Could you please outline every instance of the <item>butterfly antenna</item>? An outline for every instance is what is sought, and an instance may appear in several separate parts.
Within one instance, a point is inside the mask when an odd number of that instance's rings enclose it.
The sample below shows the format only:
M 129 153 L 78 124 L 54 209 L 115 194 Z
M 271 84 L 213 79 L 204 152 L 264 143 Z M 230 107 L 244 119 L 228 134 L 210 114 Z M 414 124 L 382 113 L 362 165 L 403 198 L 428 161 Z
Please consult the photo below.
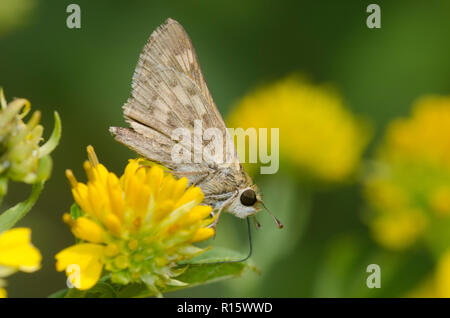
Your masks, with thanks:
M 280 229 L 284 227 L 284 226 L 272 213 L 266 206 L 262 200 L 257 201 L 260 202 L 262 205 L 273 219 L 277 225 Z

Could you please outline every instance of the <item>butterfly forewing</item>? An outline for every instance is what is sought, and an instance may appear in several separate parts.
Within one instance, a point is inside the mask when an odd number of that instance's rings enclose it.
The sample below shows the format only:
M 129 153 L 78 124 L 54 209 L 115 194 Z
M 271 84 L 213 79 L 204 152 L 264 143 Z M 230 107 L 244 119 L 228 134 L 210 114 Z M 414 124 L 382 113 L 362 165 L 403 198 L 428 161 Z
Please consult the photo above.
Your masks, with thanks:
M 205 80 L 193 45 L 188 35 L 182 26 L 176 21 L 172 19 L 168 19 L 164 24 L 157 28 L 152 34 L 148 42 L 141 53 L 133 78 L 133 85 L 140 81 L 144 81 L 153 73 L 155 69 L 164 66 L 187 76 L 196 84 L 208 102 L 212 111 L 216 117 L 219 125 L 225 126 L 220 114 L 214 104 L 213 99 L 209 91 Z

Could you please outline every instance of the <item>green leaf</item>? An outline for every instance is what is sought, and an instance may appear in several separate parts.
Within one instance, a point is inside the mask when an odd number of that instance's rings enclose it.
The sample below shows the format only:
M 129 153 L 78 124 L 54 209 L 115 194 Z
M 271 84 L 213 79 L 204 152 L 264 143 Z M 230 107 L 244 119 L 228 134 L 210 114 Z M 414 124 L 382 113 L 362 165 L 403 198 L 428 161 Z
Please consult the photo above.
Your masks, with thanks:
M 48 155 L 55 149 L 59 142 L 61 137 L 61 129 L 62 131 L 61 121 L 58 113 L 54 112 L 55 125 L 51 135 L 48 141 L 43 145 L 40 148 L 39 154 L 40 158 L 44 157 L 44 156 Z
M 0 177 L 0 205 L 1 205 L 3 198 L 6 195 L 8 187 L 8 178 L 6 177 Z
M 115 291 L 113 287 L 109 282 L 110 275 L 106 275 L 101 278 L 95 286 L 88 290 L 79 290 L 75 288 L 68 288 L 57 291 L 48 296 L 48 298 L 114 298 L 116 295 Z
M 68 294 L 69 290 L 70 289 L 64 289 L 60 290 L 49 295 L 48 298 L 63 298 Z
M 60 291 L 59 292 L 61 297 L 66 298 L 85 298 L 87 293 L 87 291 L 83 290 L 79 290 L 75 288 L 69 288 L 65 290 L 64 291 L 66 292 Z M 51 297 L 54 298 L 58 298 L 56 297 Z M 55 294 L 51 295 L 54 296 Z
M 222 248 L 214 248 L 180 265 L 187 268 L 182 274 L 176 277 L 176 281 L 187 284 L 174 284 L 177 286 L 169 286 L 159 291 L 161 294 L 181 289 L 220 281 L 241 276 L 246 269 L 258 270 L 251 262 L 219 263 L 218 262 L 230 261 L 242 259 L 245 256 L 239 253 Z M 112 284 L 111 282 L 103 280 L 97 284 L 90 290 L 82 292 L 72 289 L 59 291 L 49 296 L 53 298 L 66 297 L 66 298 L 79 297 L 117 297 L 121 298 L 140 297 L 138 298 L 147 297 L 158 296 L 158 291 L 150 290 L 144 283 L 136 283 L 125 285 Z
M 112 285 L 106 282 L 99 282 L 92 288 L 86 291 L 84 298 L 112 298 L 116 297 L 116 293 Z
M 73 220 L 75 220 L 79 217 L 82 216 L 83 212 L 79 206 L 75 203 L 73 203 L 70 209 L 70 214 Z
M 49 180 L 50 177 L 53 165 L 52 158 L 48 155 L 39 159 L 39 163 L 36 175 L 36 182 Z
M 212 283 L 241 276 L 246 269 L 251 269 L 258 272 L 258 269 L 250 261 L 230 263 L 217 263 L 219 262 L 230 261 L 242 259 L 245 255 L 223 248 L 214 248 L 192 259 L 188 262 L 183 263 L 187 268 L 182 274 L 176 277 L 176 280 L 188 284 L 185 286 L 168 286 L 159 292 L 164 293 L 205 284 Z M 156 296 L 156 293 L 148 289 L 145 284 L 131 284 L 117 292 L 117 297 L 147 297 Z
M 43 181 L 35 183 L 32 187 L 32 191 L 28 199 L 24 201 L 17 204 L 4 212 L 0 216 L 0 233 L 11 228 L 13 226 L 23 217 L 26 215 L 33 206 L 37 200 L 42 190 L 44 185 Z

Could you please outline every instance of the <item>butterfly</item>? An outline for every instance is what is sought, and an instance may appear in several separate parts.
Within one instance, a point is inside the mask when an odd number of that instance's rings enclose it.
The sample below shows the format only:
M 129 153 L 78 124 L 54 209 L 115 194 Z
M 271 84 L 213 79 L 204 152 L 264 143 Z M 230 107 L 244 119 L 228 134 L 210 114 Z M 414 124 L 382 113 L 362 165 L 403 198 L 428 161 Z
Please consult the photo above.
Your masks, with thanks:
M 260 192 L 240 163 L 233 141 L 209 91 L 191 40 L 182 26 L 176 21 L 170 18 L 152 33 L 139 58 L 133 77 L 131 95 L 123 107 L 124 116 L 131 128 L 110 127 L 110 131 L 116 140 L 125 145 L 147 159 L 167 167 L 178 177 L 186 177 L 190 185 L 199 186 L 204 194 L 204 204 L 212 206 L 216 219 L 212 225 L 214 229 L 222 212 L 226 211 L 240 218 L 247 218 L 254 215 L 261 210 L 261 206 L 265 207 Z M 175 145 L 181 146 L 179 140 L 175 140 L 172 134 L 175 128 L 184 127 L 193 133 L 195 121 L 201 121 L 204 128 L 217 128 L 224 135 L 225 144 L 233 146 L 225 148 L 225 156 L 232 159 L 225 162 L 209 160 L 186 162 L 179 162 L 173 159 L 172 152 Z M 282 224 L 269 212 L 281 229 Z M 194 144 L 194 149 L 188 149 L 192 152 L 197 151 Z M 255 223 L 259 228 L 259 224 L 255 217 Z M 203 140 L 203 147 L 207 141 Z

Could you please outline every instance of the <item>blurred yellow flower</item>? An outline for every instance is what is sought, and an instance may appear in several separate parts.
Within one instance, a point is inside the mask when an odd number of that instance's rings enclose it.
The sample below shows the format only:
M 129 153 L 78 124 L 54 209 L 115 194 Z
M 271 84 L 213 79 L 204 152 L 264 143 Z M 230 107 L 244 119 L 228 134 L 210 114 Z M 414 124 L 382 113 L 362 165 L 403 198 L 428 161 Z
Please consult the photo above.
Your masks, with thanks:
M 177 266 L 179 261 L 189 259 L 203 252 L 201 248 L 195 247 L 192 243 L 206 240 L 214 235 L 214 229 L 206 227 L 214 220 L 209 217 L 212 209 L 208 206 L 200 205 L 204 197 L 200 187 L 187 187 L 188 181 L 185 177 L 177 180 L 169 173 L 165 173 L 161 166 L 144 167 L 139 160 L 130 160 L 120 179 L 99 163 L 92 147 L 88 147 L 89 160 L 83 165 L 89 180 L 86 184 L 77 182 L 71 171 L 67 170 L 67 176 L 71 184 L 75 201 L 82 211 L 77 215 L 64 214 L 64 219 L 70 226 L 73 233 L 81 242 L 65 249 L 56 255 L 56 267 L 58 271 L 66 270 L 75 287 L 84 290 L 91 288 L 100 278 L 103 268 L 110 272 L 112 282 L 123 284 L 134 282 L 143 282 L 153 291 L 159 294 L 158 290 L 166 285 L 180 285 L 184 283 L 173 279 L 182 272 Z M 80 276 L 72 275 L 75 269 L 72 265 L 77 265 Z
M 439 244 L 438 249 L 446 248 L 450 243 L 447 239 L 439 239 L 444 220 L 449 220 L 450 212 L 450 97 L 429 96 L 419 99 L 413 106 L 412 115 L 408 118 L 394 120 L 389 125 L 383 141 L 376 156 L 376 163 L 365 181 L 365 194 L 373 209 L 376 213 L 371 222 L 371 228 L 375 239 L 385 246 L 393 248 L 406 248 L 423 236 L 430 244 Z
M 411 209 L 409 210 L 395 210 L 388 213 L 381 214 L 377 218 L 373 220 L 372 227 L 373 235 L 376 240 L 382 244 L 390 247 L 400 249 L 410 245 L 414 242 L 417 236 L 423 232 L 427 224 L 427 220 L 421 211 Z
M 450 296 L 450 251 L 448 251 L 442 255 L 438 263 L 436 270 L 435 278 L 436 290 L 438 297 L 442 297 L 449 298 Z
M 430 96 L 426 96 L 421 98 L 414 103 L 411 117 L 394 121 L 389 125 L 386 136 L 383 154 L 386 158 L 395 162 L 404 160 L 409 158 L 413 161 L 420 161 L 426 164 L 441 167 L 450 168 L 450 97 Z
M 358 165 L 363 151 L 368 141 L 369 133 L 368 127 L 346 109 L 341 97 L 325 86 L 318 86 L 311 84 L 297 76 L 291 76 L 273 84 L 259 89 L 238 102 L 228 119 L 228 126 L 235 128 L 279 128 L 280 140 L 280 156 L 297 168 L 311 176 L 320 180 L 333 182 L 342 180 L 350 175 Z
M 36 6 L 37 2 L 36 0 L 2 0 L 0 3 L 0 37 L 7 33 L 16 28 L 29 22 L 30 18 L 30 14 Z
M 12 274 L 17 271 L 30 272 L 37 271 L 40 267 L 41 259 L 41 255 L 38 249 L 31 244 L 31 230 L 27 228 L 17 228 L 8 230 L 0 234 L 0 298 L 6 297 L 6 290 L 3 288 L 6 284 L 3 278 Z
M 439 260 L 436 268 L 434 273 L 427 279 L 416 288 L 410 292 L 407 296 L 409 297 L 426 298 L 450 298 L 450 249 L 441 256 Z

